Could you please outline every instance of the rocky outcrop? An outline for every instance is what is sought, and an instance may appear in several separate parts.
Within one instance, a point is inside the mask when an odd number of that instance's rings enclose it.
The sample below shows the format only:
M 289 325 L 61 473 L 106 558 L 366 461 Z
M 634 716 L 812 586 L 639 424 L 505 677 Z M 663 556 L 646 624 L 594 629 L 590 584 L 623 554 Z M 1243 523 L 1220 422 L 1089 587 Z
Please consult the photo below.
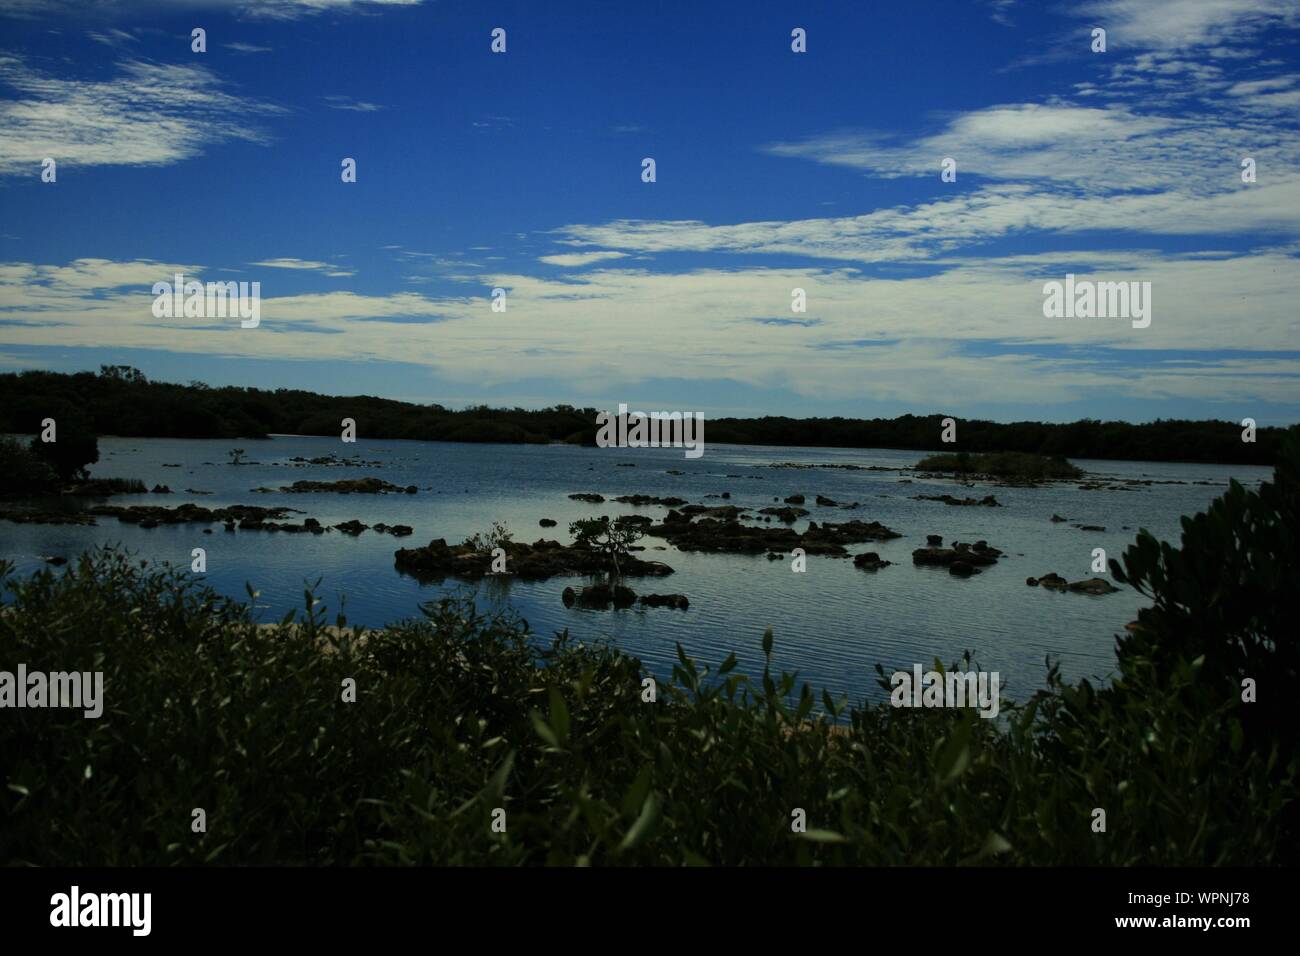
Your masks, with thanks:
M 571 587 L 566 587 L 562 593 L 562 599 L 566 607 L 578 606 L 583 608 L 604 610 L 609 608 L 611 604 L 616 608 L 624 608 L 629 607 L 636 602 L 636 593 L 631 589 L 622 585 L 601 583 L 584 587 L 577 591 Z
M 532 544 L 507 542 L 501 546 L 506 553 L 506 573 L 523 579 L 540 580 L 552 577 L 606 574 L 610 569 L 608 558 L 591 551 L 548 540 L 538 540 Z M 395 554 L 395 565 L 398 570 L 422 580 L 433 581 L 449 578 L 476 579 L 492 574 L 492 552 L 478 550 L 470 542 L 449 546 L 444 539 L 435 539 L 424 547 L 398 550 Z M 673 569 L 662 562 L 644 560 L 631 555 L 619 558 L 619 567 L 624 576 L 665 576 L 673 573 Z
M 580 501 L 591 503 L 603 503 L 605 500 L 604 496 L 594 493 L 576 493 L 567 495 L 570 499 Z
M 781 508 L 773 507 L 768 507 L 760 509 L 759 513 L 773 516 L 786 523 L 792 523 L 798 519 L 806 516 L 810 513 L 806 509 L 786 506 Z
M 98 505 L 89 509 L 89 514 L 116 517 L 122 522 L 139 524 L 143 527 L 155 527 L 161 524 L 209 523 L 224 522 L 260 529 L 267 521 L 284 518 L 300 511 L 290 508 L 265 508 L 256 506 L 238 505 L 212 509 L 188 502 L 172 508 L 163 506 L 145 505 L 120 506 L 116 505 Z
M 886 560 L 882 560 L 876 552 L 867 552 L 854 556 L 853 560 L 854 566 L 867 571 L 876 571 L 884 567 L 890 566 L 892 562 Z
M 554 527 L 558 524 L 554 519 L 546 518 L 542 518 L 539 522 L 539 526 L 544 527 Z
M 638 506 L 659 505 L 673 507 L 681 506 L 686 504 L 686 500 L 678 497 L 660 497 L 638 494 L 615 497 L 612 501 Z
M 1104 579 L 1095 577 L 1071 583 L 1061 576 L 1052 572 L 1040 578 L 1027 577 L 1026 584 L 1030 586 L 1040 586 L 1052 590 L 1101 595 L 1117 592 L 1119 590 Z
M 664 606 L 681 610 L 688 610 L 690 602 L 685 595 L 673 593 L 675 594 L 652 594 L 640 596 L 639 603 L 644 606 Z
M 789 554 L 795 547 L 802 547 L 807 554 L 847 556 L 845 545 L 901 537 L 898 533 L 877 522 L 850 521 L 840 524 L 810 522 L 807 530 L 801 533 L 789 528 L 759 527 L 742 524 L 738 521 L 705 517 L 693 521 L 681 512 L 670 511 L 663 523 L 647 528 L 647 534 L 665 539 L 680 549 L 686 551 L 760 554 L 765 553 Z
M 795 494 L 785 498 L 783 503 L 793 505 L 801 505 L 805 503 L 805 496 L 801 494 Z
M 959 576 L 969 576 L 980 572 L 983 567 L 993 565 L 1002 554 L 1000 550 L 989 546 L 986 541 L 981 540 L 971 544 L 955 541 L 952 548 L 944 548 L 932 545 L 926 548 L 914 550 L 912 554 L 914 564 L 921 565 L 947 566 L 950 573 Z
M 947 494 L 937 496 L 925 495 L 912 496 L 913 500 L 922 500 L 939 501 L 952 506 L 977 506 L 1000 507 L 1000 504 L 993 495 L 986 495 L 982 499 L 970 498 L 959 499 Z
M 372 477 L 352 479 L 343 479 L 335 481 L 322 481 L 300 480 L 288 486 L 279 488 L 255 488 L 254 492 L 265 493 L 306 493 L 329 492 L 348 494 L 353 493 L 368 494 L 391 493 L 402 493 L 413 494 L 418 490 L 415 485 L 403 487 Z

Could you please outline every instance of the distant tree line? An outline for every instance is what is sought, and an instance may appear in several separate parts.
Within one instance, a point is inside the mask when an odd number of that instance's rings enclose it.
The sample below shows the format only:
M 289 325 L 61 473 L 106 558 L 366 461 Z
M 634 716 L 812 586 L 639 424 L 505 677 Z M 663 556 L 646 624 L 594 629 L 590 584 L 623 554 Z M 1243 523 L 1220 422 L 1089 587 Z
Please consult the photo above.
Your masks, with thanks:
M 209 438 L 261 438 L 271 434 L 339 435 L 343 418 L 355 418 L 360 436 L 368 438 L 493 443 L 595 443 L 597 409 L 559 405 L 538 410 L 476 406 L 454 411 L 437 404 L 422 405 L 369 396 L 339 397 L 292 389 L 212 388 L 198 381 L 185 385 L 149 381 L 139 370 L 126 366 L 101 366 L 100 372 L 61 373 L 38 371 L 0 374 L 0 431 L 35 435 L 43 418 L 55 417 L 62 435 Z M 1283 435 L 1298 428 L 1258 428 L 1256 443 L 1242 442 L 1242 426 L 1235 422 L 1163 420 L 1142 424 L 1085 420 L 1067 424 L 1020 422 L 1006 424 L 958 417 L 956 445 L 940 442 L 943 414 L 882 419 L 761 417 L 708 419 L 707 442 L 783 446 L 914 449 L 919 451 L 1024 452 L 1080 458 L 1212 462 L 1267 465 L 1275 463 Z

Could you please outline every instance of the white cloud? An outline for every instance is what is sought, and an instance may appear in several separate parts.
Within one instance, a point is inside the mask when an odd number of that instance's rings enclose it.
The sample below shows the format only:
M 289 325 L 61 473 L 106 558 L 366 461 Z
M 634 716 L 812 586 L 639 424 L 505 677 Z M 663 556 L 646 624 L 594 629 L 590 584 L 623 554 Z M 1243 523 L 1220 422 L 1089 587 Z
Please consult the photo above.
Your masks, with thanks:
M 52 157 L 61 165 L 168 165 L 199 155 L 209 144 L 236 139 L 265 145 L 266 136 L 248 121 L 250 117 L 283 111 L 278 107 L 226 93 L 219 78 L 205 67 L 157 64 L 135 60 L 124 62 L 116 78 L 101 81 L 58 79 L 31 69 L 19 58 L 0 55 L 0 84 L 17 90 L 18 98 L 0 101 L 0 175 L 38 175 L 42 158 Z
M 568 267 L 578 267 L 602 261 L 628 257 L 626 253 L 611 251 L 592 251 L 594 252 L 558 254 L 539 257 L 539 261 L 549 265 Z
M 0 325 L 3 346 L 134 348 L 283 360 L 368 360 L 422 364 L 449 381 L 503 386 L 525 377 L 580 382 L 588 389 L 619 388 L 666 374 L 699 380 L 727 379 L 760 387 L 787 389 L 810 398 L 895 401 L 918 406 L 996 401 L 1063 402 L 1095 396 L 1241 398 L 1300 403 L 1300 364 L 1285 356 L 1300 338 L 1293 298 L 1300 281 L 1300 258 L 1285 249 L 1214 257 L 1082 251 L 963 261 L 934 276 L 882 279 L 849 268 L 705 269 L 668 273 L 612 267 L 551 278 L 492 272 L 474 277 L 482 292 L 459 296 L 399 292 L 386 295 L 326 292 L 262 297 L 262 326 L 252 331 L 222 320 L 154 319 L 149 284 L 179 271 L 199 276 L 198 267 L 82 259 L 62 267 L 18 262 L 0 266 L 0 320 L 35 319 L 30 325 Z M 1151 281 L 1154 318 L 1149 329 L 1135 330 L 1126 320 L 1055 320 L 1042 317 L 1043 276 L 1061 278 L 1067 270 L 1093 279 Z M 791 317 L 791 289 L 799 287 L 808 294 L 807 325 L 764 322 Z M 1203 362 L 1157 362 L 1145 358 L 1147 350 L 1203 351 Z M 509 289 L 509 310 L 494 314 L 486 288 Z M 1107 359 L 1060 347 L 1109 350 Z M 1241 356 L 1241 349 L 1282 355 Z
M 150 7 L 174 12 L 178 9 L 199 10 L 227 10 L 252 19 L 269 19 L 290 20 L 329 12 L 338 13 L 356 12 L 389 7 L 406 7 L 420 5 L 424 0 L 98 0 L 94 8 L 96 16 L 116 16 L 137 15 Z M 0 16 L 31 18 L 43 16 L 86 15 L 85 0 L 6 0 L 0 7 Z
M 1108 45 L 1114 41 L 1118 46 L 1181 49 L 1252 41 L 1263 29 L 1272 26 L 1294 26 L 1300 23 L 1300 4 L 1295 0 L 1095 0 L 1077 8 L 1077 14 L 1108 30 Z

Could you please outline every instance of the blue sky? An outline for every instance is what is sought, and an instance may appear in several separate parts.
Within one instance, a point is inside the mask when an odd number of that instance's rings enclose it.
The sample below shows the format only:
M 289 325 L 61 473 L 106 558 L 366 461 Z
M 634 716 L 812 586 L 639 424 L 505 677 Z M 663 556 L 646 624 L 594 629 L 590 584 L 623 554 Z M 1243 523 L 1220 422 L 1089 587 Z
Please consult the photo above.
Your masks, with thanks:
M 747 415 L 944 413 L 1002 419 L 1213 417 L 1286 424 L 1300 419 L 1300 1 L 1287 0 L 1108 0 L 1063 4 L 1001 0 L 894 4 L 594 2 L 456 4 L 431 0 L 117 0 L 86 11 L 70 0 L 10 0 L 0 5 L 0 370 L 133 364 L 153 378 L 370 394 L 451 404 L 635 406 Z M 178 271 L 201 280 L 261 282 L 262 325 L 153 317 L 151 286 Z M 1044 318 L 1042 284 L 1066 276 L 1152 283 L 1152 321 Z M 340 181 L 342 158 L 357 160 L 357 183 Z M 1242 158 L 1256 160 L 1257 182 L 1241 182 Z M 506 53 L 490 51 L 493 28 L 506 29 Z M 492 288 L 507 289 L 505 313 L 491 311 Z M 57 182 L 41 182 L 43 158 L 56 159 Z M 807 53 L 791 51 L 793 28 L 807 31 Z M 206 30 L 207 52 L 191 51 L 192 28 Z M 943 158 L 957 160 L 956 182 L 940 180 Z M 641 181 L 642 158 L 655 158 L 656 182 Z M 806 291 L 807 312 L 792 312 L 792 289 Z M 1094 27 L 1106 29 L 1106 52 L 1092 52 Z

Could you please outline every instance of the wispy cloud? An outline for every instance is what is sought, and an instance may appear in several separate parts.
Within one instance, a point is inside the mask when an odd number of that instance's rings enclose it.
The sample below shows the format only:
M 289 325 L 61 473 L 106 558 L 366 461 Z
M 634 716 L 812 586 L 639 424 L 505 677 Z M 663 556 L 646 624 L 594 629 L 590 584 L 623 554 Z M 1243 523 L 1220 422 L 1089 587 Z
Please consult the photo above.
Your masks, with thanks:
M 251 19 L 267 19 L 290 20 L 327 13 L 346 13 L 387 8 L 419 6 L 424 0 L 98 0 L 90 12 L 99 17 L 138 15 L 142 8 L 171 9 L 181 6 L 194 10 L 229 11 Z M 85 0 L 6 0 L 0 7 L 0 16 L 28 18 L 70 15 L 85 16 L 88 12 Z
M 545 264 L 566 267 L 578 267 L 602 261 L 627 257 L 627 253 L 612 251 L 592 251 L 594 252 L 557 254 L 539 257 L 539 261 Z
M 343 270 L 335 264 L 295 258 L 278 258 L 248 263 L 249 266 L 267 268 L 318 272 L 334 277 L 355 275 L 352 271 Z
M 378 104 L 357 100 L 353 98 L 339 95 L 328 95 L 323 98 L 330 108 L 339 110 L 361 112 L 376 112 L 387 108 Z
M 202 66 L 158 64 L 133 59 L 122 64 L 117 77 L 107 80 L 58 79 L 31 68 L 19 57 L 0 55 L 0 85 L 15 89 L 18 98 L 0 101 L 0 175 L 37 174 L 43 157 L 52 157 L 61 165 L 116 165 L 139 166 L 168 165 L 199 155 L 210 145 L 233 139 L 266 145 L 267 135 L 249 122 L 249 118 L 282 112 L 280 107 L 225 92 L 221 78 Z

